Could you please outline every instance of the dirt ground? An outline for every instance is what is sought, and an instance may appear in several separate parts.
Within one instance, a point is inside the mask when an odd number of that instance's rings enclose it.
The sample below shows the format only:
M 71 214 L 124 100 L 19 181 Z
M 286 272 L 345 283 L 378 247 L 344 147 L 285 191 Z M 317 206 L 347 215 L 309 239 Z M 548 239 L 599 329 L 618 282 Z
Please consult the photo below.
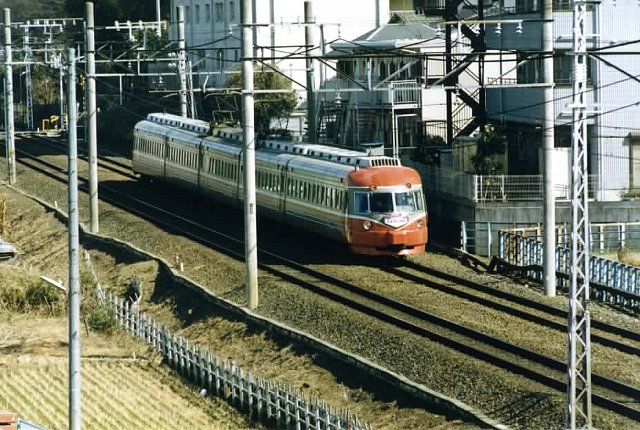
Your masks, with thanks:
M 222 358 L 232 361 L 254 374 L 273 379 L 305 391 L 305 396 L 325 400 L 335 409 L 348 409 L 377 429 L 460 429 L 473 427 L 418 408 L 403 408 L 391 401 L 385 402 L 374 399 L 372 395 L 360 389 L 349 388 L 329 372 L 314 364 L 314 357 L 297 354 L 289 348 L 276 345 L 265 337 L 264 333 L 252 333 L 242 322 L 234 322 L 215 316 L 212 311 L 202 306 L 197 297 L 186 295 L 176 295 L 174 289 L 161 274 L 156 263 L 151 261 L 140 261 L 127 255 L 109 254 L 99 243 L 89 243 L 85 248 L 89 251 L 102 285 L 107 289 L 122 293 L 133 279 L 141 281 L 143 286 L 143 308 L 169 328 L 188 339 L 208 348 L 211 352 Z M 67 240 L 65 226 L 34 202 L 8 190 L 3 190 L 8 199 L 9 240 L 18 247 L 20 254 L 15 263 L 16 267 L 33 275 L 42 274 L 67 284 Z M 87 268 L 83 266 L 81 278 L 85 283 L 90 283 L 91 277 Z M 93 344 L 92 348 L 97 349 L 100 344 Z
M 477 408 L 494 418 L 515 427 L 536 429 L 562 426 L 564 422 L 564 394 L 484 363 L 420 337 L 414 336 L 267 274 L 260 272 L 261 300 L 258 312 L 321 338 Z M 197 341 L 221 355 L 237 341 L 237 354 L 232 358 L 244 368 L 293 386 L 299 386 L 338 407 L 350 407 L 377 428 L 427 428 L 440 425 L 456 425 L 436 416 L 421 417 L 422 412 L 369 401 L 360 391 L 347 389 L 337 377 L 317 369 L 307 375 L 301 369 L 314 367 L 314 357 L 301 356 L 274 346 L 260 334 L 248 333 L 244 325 L 220 319 L 197 298 L 164 283 L 152 263 L 135 261 L 94 249 L 92 254 L 100 276 L 106 284 L 121 290 L 136 276 L 144 280 L 145 306 L 171 327 L 198 336 Z M 312 268 L 350 280 L 361 286 L 382 292 L 455 321 L 460 320 L 484 332 L 506 337 L 508 341 L 545 353 L 561 355 L 566 341 L 563 336 L 534 324 L 488 311 L 486 307 L 427 289 L 416 283 L 390 276 L 374 265 L 361 264 L 334 246 L 322 243 L 317 236 L 296 234 L 274 223 L 262 223 L 260 243 L 300 256 Z M 172 261 L 178 256 L 184 265 L 186 275 L 203 285 L 212 293 L 242 305 L 245 299 L 242 284 L 242 263 L 210 247 L 198 244 L 164 227 L 155 225 L 118 208 L 101 202 L 101 232 L 126 241 Z M 145 200 L 172 204 L 170 210 L 201 223 L 214 222 L 213 228 L 241 237 L 241 213 L 191 193 L 168 190 L 162 185 L 148 186 L 120 177 L 103 169 L 100 174 L 104 184 Z M 29 213 L 23 220 L 19 211 L 12 214 L 12 237 L 24 242 L 29 251 L 22 256 L 23 265 L 45 268 L 60 277 L 65 277 L 64 250 L 58 250 L 65 233 L 54 226 L 40 227 L 51 221 L 21 203 Z M 427 253 L 410 259 L 415 262 L 561 308 L 565 307 L 566 297 L 546 298 L 536 288 L 478 273 L 445 254 Z M 20 187 L 51 202 L 65 202 L 64 186 L 19 165 Z M 615 372 L 620 368 L 628 381 L 636 381 L 640 371 L 636 371 L 638 358 L 608 351 L 605 355 L 598 354 L 594 361 L 602 370 Z M 592 304 L 593 318 L 636 330 L 640 329 L 637 315 L 623 313 L 605 306 Z M 637 428 L 636 424 L 597 408 L 594 412 L 596 426 L 604 429 Z M 87 195 L 80 193 L 80 220 L 87 221 Z M 50 257 L 40 249 L 40 243 L 49 243 L 57 255 Z M 62 157 L 44 154 L 41 158 L 60 164 Z M 42 239 L 31 242 L 25 237 L 35 233 L 43 235 Z M 80 163 L 79 173 L 86 176 L 86 164 Z
M 162 365 L 159 357 L 150 354 L 144 344 L 121 332 L 109 335 L 92 331 L 85 325 L 81 333 L 82 343 L 82 369 L 83 427 L 91 429 L 108 430 L 116 428 L 140 429 L 174 429 L 177 422 L 186 428 L 201 429 L 244 429 L 251 426 L 243 416 L 221 401 L 209 401 L 199 397 L 195 388 L 187 386 Z M 0 322 L 0 409 L 16 412 L 24 420 L 52 430 L 67 428 L 68 388 L 68 333 L 67 320 L 63 315 L 43 309 L 32 309 L 26 312 L 18 312 L 3 306 L 8 295 L 37 284 L 40 280 L 21 268 L 0 265 L 0 296 L 2 300 Z M 64 292 L 58 291 L 62 298 L 64 303 Z

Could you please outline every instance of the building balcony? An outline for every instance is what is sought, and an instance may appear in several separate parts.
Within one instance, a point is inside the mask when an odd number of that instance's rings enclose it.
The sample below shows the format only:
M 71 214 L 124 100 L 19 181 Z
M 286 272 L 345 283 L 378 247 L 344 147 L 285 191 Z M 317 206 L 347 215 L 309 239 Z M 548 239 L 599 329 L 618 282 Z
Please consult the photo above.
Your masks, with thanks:
M 328 81 L 324 86 L 325 88 L 334 89 L 339 92 L 341 100 L 345 103 L 356 103 L 364 105 L 380 106 L 381 107 L 415 109 L 421 106 L 422 94 L 424 90 L 421 84 L 414 80 L 403 80 L 391 81 L 381 84 L 378 82 L 372 81 L 370 90 L 363 89 L 363 87 L 369 89 L 369 82 L 365 80 L 357 80 L 353 81 L 339 78 L 335 78 Z
M 441 195 L 477 203 L 517 202 L 530 201 L 542 201 L 543 197 L 544 185 L 542 175 L 479 175 L 432 166 L 428 166 L 423 175 L 423 186 L 427 195 Z M 555 184 L 555 196 L 557 201 L 566 201 L 570 199 L 570 187 L 565 184 Z M 601 188 L 596 175 L 589 175 L 589 198 L 594 199 Z

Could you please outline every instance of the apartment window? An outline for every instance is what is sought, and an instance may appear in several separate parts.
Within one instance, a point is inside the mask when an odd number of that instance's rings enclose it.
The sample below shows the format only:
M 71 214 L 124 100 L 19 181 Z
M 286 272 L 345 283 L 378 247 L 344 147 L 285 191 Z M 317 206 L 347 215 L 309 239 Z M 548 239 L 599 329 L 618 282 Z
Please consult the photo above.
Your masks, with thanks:
M 224 21 L 224 14 L 223 3 L 219 2 L 216 2 L 214 8 L 215 6 L 215 21 L 220 22 Z
M 558 51 L 554 60 L 554 82 L 559 85 L 572 85 L 572 76 L 574 56 L 568 51 Z M 592 64 L 593 60 L 587 59 L 587 83 L 592 85 Z
M 196 4 L 195 7 L 194 11 L 195 15 L 195 23 L 198 24 L 200 23 L 200 5 Z
M 211 20 L 211 6 L 210 4 L 206 4 L 205 7 L 205 18 L 206 22 L 210 22 Z
M 236 18 L 235 8 L 235 4 L 234 1 L 230 1 L 229 4 L 229 17 L 230 21 L 234 21 Z
M 190 22 L 190 6 L 185 6 L 185 10 L 184 8 L 185 14 L 185 22 L 188 23 Z

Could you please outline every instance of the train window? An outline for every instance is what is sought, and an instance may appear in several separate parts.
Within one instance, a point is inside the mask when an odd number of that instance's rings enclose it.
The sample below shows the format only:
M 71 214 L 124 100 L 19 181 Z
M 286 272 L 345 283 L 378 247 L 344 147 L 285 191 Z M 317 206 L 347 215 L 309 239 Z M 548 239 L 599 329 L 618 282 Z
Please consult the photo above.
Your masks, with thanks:
M 414 194 L 414 199 L 416 202 L 417 210 L 421 211 L 424 210 L 424 206 L 423 197 L 422 193 L 420 191 L 416 191 L 412 194 Z
M 371 193 L 370 198 L 370 207 L 372 212 L 383 213 L 393 212 L 394 208 L 392 194 L 390 193 Z
M 415 199 L 415 196 L 413 192 L 400 192 L 395 194 L 395 203 L 397 211 L 415 211 L 417 208 L 417 203 Z
M 369 212 L 369 193 L 355 192 L 354 195 L 354 208 L 356 213 L 364 213 Z

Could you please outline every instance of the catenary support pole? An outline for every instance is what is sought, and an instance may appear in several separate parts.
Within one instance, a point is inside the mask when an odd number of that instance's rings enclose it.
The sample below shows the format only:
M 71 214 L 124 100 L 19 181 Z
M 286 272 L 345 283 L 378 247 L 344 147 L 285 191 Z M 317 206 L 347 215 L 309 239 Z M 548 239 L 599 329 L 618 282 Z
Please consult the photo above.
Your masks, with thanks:
M 255 138 L 254 115 L 254 85 L 253 64 L 250 59 L 253 54 L 252 0 L 242 0 L 242 60 L 243 80 L 242 103 L 243 140 L 244 148 L 244 203 L 245 225 L 245 284 L 247 292 L 247 306 L 251 309 L 255 309 L 258 305 L 259 296 L 258 291 L 257 262 L 256 198 L 255 183 Z
M 68 220 L 69 278 L 68 293 L 69 315 L 69 430 L 81 430 L 82 409 L 81 395 L 80 328 L 80 290 L 79 267 L 78 198 L 77 158 L 77 134 L 76 125 L 77 121 L 76 102 L 76 76 L 75 69 L 76 65 L 74 48 L 69 48 L 67 55 L 67 82 L 68 88 L 67 92 L 68 130 Z
M 85 28 L 86 52 L 86 85 L 85 89 L 87 122 L 87 134 L 89 158 L 89 204 L 90 208 L 89 215 L 90 232 L 98 233 L 99 229 L 98 177 L 97 158 L 97 121 L 95 67 L 95 47 L 94 24 L 94 6 L 92 2 L 85 2 L 86 24 Z
M 15 126 L 13 92 L 12 48 L 11 47 L 11 16 L 9 8 L 4 8 L 3 12 L 5 67 L 5 87 L 4 91 L 5 99 L 5 114 L 6 122 L 5 126 L 6 136 L 5 142 L 7 163 L 8 163 L 8 176 L 9 184 L 15 184 L 16 180 L 15 140 Z
M 313 15 L 313 1 L 304 1 L 305 33 L 306 57 L 306 74 L 307 96 L 308 115 L 307 119 L 308 131 L 308 135 L 309 143 L 317 144 L 316 127 L 316 121 L 317 117 L 316 113 L 315 88 L 315 62 L 312 51 L 315 45 L 314 37 L 315 23 L 315 18 Z
M 178 46 L 179 50 L 178 55 L 178 69 L 180 114 L 183 118 L 188 116 L 187 107 L 187 91 L 186 68 L 185 31 L 184 11 L 184 6 L 177 6 L 178 30 Z
M 586 110 L 587 96 L 587 37 L 586 30 L 587 0 L 573 0 L 573 66 L 572 176 L 571 257 L 572 266 L 570 272 L 568 326 L 568 369 L 567 398 L 567 429 L 590 429 L 592 425 L 590 326 L 590 311 L 589 294 L 590 290 L 589 255 L 589 240 L 587 146 L 587 117 Z
M 544 219 L 543 255 L 544 277 L 544 289 L 546 295 L 552 297 L 556 295 L 556 261 L 555 250 L 556 246 L 555 223 L 555 206 L 553 160 L 554 154 L 554 104 L 553 49 L 553 17 L 552 8 L 553 0 L 543 0 L 542 49 L 544 53 L 543 66 L 543 73 L 545 86 L 543 97 L 544 114 L 543 137 L 543 153 L 544 165 L 543 169 L 544 197 L 543 207 Z
M 64 67 L 61 66 L 63 61 L 61 57 L 60 59 L 61 63 L 59 69 L 59 123 L 60 129 L 65 130 L 65 122 L 64 101 Z
M 156 14 L 157 24 L 156 35 L 160 38 L 162 34 L 161 21 L 161 11 L 160 0 L 156 0 Z

